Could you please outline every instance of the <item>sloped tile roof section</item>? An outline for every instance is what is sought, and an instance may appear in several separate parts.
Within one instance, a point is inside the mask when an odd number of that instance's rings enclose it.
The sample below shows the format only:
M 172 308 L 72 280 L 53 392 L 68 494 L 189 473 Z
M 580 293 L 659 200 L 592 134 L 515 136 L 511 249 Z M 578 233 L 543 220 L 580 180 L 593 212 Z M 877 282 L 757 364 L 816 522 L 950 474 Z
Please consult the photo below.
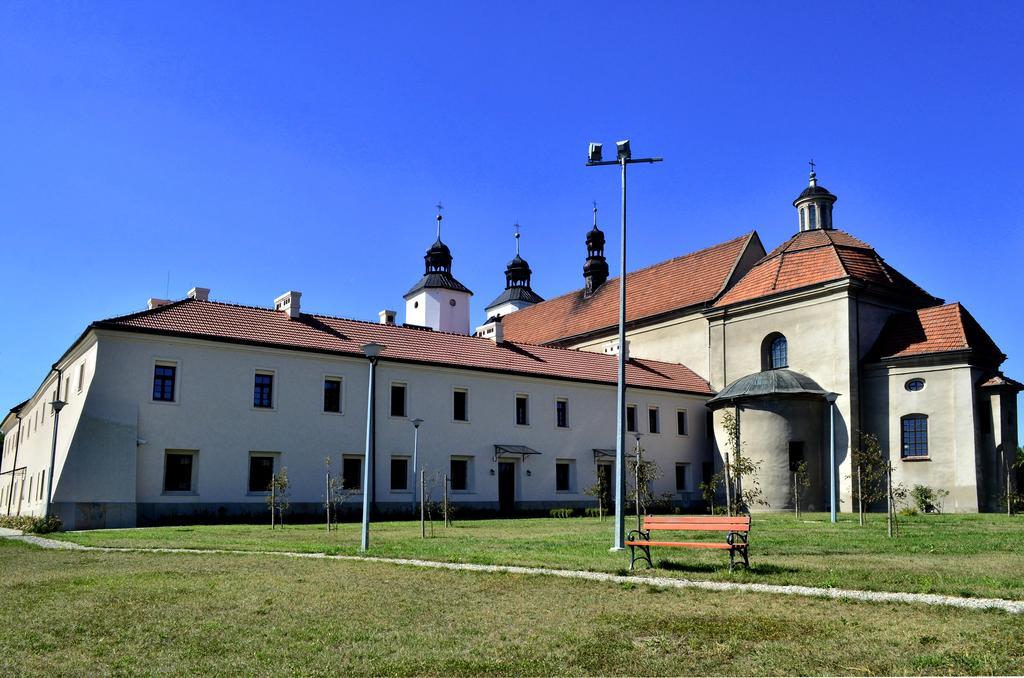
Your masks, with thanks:
M 761 247 L 757 234 L 752 232 L 720 244 L 656 264 L 627 274 L 627 322 L 631 323 L 711 302 L 722 293 L 748 247 Z M 582 289 L 554 298 L 508 315 L 504 319 L 505 338 L 537 344 L 546 344 L 597 333 L 615 327 L 618 322 L 619 277 L 609 280 L 588 298 Z
M 868 360 L 877 360 L 909 357 L 960 351 L 971 351 L 985 363 L 997 366 L 1005 360 L 1005 356 L 981 326 L 960 303 L 955 303 L 920 309 L 914 312 L 895 315 L 888 321 L 868 355 Z
M 1005 376 L 1000 372 L 986 379 L 982 379 L 979 383 L 979 388 L 1002 389 L 1008 389 L 1017 392 L 1024 390 L 1024 384 Z
M 854 279 L 882 292 L 897 294 L 911 305 L 935 305 L 943 301 L 930 295 L 886 263 L 870 245 L 842 231 L 834 230 L 812 230 L 799 233 L 764 257 L 738 282 L 716 302 L 715 307 L 730 306 L 837 280 Z
M 616 357 L 608 355 L 508 342 L 498 345 L 489 339 L 319 315 L 305 315 L 290 320 L 284 313 L 269 309 L 216 302 L 187 299 L 146 311 L 95 322 L 92 328 L 140 332 L 362 357 L 361 346 L 372 341 L 385 345 L 382 359 L 387 360 L 606 384 L 616 384 Z M 645 360 L 630 360 L 627 366 L 627 382 L 630 386 L 704 395 L 714 394 L 708 383 L 684 365 Z

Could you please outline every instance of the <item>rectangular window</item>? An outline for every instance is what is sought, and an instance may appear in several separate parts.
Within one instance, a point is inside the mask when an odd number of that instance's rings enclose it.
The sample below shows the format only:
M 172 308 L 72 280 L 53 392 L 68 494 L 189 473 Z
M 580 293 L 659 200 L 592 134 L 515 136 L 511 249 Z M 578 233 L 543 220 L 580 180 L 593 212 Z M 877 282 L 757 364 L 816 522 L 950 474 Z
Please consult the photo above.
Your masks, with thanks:
M 324 388 L 323 399 L 323 411 L 330 413 L 341 413 L 341 392 L 342 380 L 339 378 L 329 377 L 324 379 L 323 390 Z
M 80 393 L 83 389 L 84 386 L 85 372 L 86 365 L 84 361 L 79 367 L 77 391 Z
M 273 374 L 269 373 L 255 373 L 254 386 L 253 406 L 257 408 L 265 408 L 269 409 L 273 407 Z
M 450 477 L 451 489 L 457 491 L 465 491 L 469 489 L 469 460 L 460 458 L 452 458 L 450 462 Z
M 393 417 L 406 417 L 406 384 L 392 383 L 390 391 L 390 415 Z
M 166 452 L 165 459 L 164 492 L 193 492 L 192 483 L 194 459 L 195 455 L 191 453 L 184 453 Z
M 648 411 L 649 425 L 649 433 L 654 434 L 660 433 L 659 409 L 655 407 L 650 407 Z
M 561 428 L 568 428 L 568 411 L 567 413 L 568 404 L 567 399 L 561 398 L 556 400 L 556 427 Z
M 356 456 L 347 456 L 343 458 L 342 467 L 342 488 L 348 490 L 361 490 L 362 486 L 362 466 L 363 458 Z
M 404 491 L 409 489 L 408 475 L 409 469 L 409 459 L 402 457 L 391 457 L 391 466 L 390 489 L 393 491 Z
M 453 390 L 453 420 L 463 422 L 468 421 L 468 393 L 466 389 L 458 388 Z
M 636 432 L 637 430 L 636 405 L 627 405 L 626 410 L 626 427 L 628 432 Z
M 515 421 L 517 425 L 525 426 L 529 424 L 529 399 L 527 395 L 517 395 L 515 399 Z
M 686 491 L 688 488 L 687 484 L 688 464 L 678 463 L 675 467 L 675 486 L 677 491 Z
M 928 447 L 927 416 L 918 414 L 902 417 L 902 458 L 928 457 Z
M 687 412 L 684 410 L 677 410 L 677 434 L 683 436 L 688 435 L 688 427 Z
M 152 399 L 155 401 L 174 402 L 175 398 L 176 366 L 165 364 L 156 364 L 154 368 L 153 387 Z
M 249 461 L 249 473 L 248 492 L 264 492 L 269 491 L 274 472 L 274 456 L 270 455 L 251 455 Z
M 572 492 L 572 461 L 556 461 L 556 491 L 561 492 Z
M 38 499 L 42 500 L 44 496 L 45 492 L 44 493 L 46 475 L 46 471 L 45 469 L 40 472 L 39 495 Z

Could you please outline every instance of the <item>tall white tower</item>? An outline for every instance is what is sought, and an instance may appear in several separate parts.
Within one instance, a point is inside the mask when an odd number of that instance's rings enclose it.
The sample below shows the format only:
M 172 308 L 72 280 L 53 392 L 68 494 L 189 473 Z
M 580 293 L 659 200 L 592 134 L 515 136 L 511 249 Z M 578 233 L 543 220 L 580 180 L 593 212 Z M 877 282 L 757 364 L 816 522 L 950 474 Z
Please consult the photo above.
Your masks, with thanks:
M 453 257 L 450 250 L 441 240 L 441 225 L 440 204 L 437 219 L 437 238 L 425 255 L 425 274 L 404 296 L 406 303 L 406 323 L 428 327 L 435 330 L 469 335 L 470 315 L 469 302 L 472 292 L 453 277 L 451 271 Z

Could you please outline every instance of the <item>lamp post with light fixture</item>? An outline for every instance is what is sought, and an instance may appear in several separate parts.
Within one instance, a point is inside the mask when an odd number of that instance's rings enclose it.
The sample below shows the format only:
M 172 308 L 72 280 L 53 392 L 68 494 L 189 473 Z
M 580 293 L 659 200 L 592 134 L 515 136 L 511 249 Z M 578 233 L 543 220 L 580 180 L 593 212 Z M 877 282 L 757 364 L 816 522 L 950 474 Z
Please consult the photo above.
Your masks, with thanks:
M 587 166 L 619 165 L 621 169 L 621 208 L 620 255 L 618 348 L 616 436 L 615 477 L 615 533 L 611 551 L 624 550 L 625 525 L 624 520 L 625 484 L 625 364 L 627 359 L 625 331 L 626 297 L 626 240 L 627 168 L 628 164 L 661 162 L 663 158 L 657 157 L 632 159 L 629 139 L 617 142 L 617 159 L 605 161 L 602 158 L 602 143 L 589 143 Z
M 829 443 L 830 445 L 830 471 L 829 475 L 830 481 L 830 519 L 832 523 L 837 523 L 836 459 L 835 440 L 835 404 L 839 394 L 832 392 L 825 394 L 825 398 L 829 405 L 830 433 Z
M 361 551 L 366 551 L 369 547 L 370 484 L 372 476 L 371 469 L 373 461 L 374 429 L 374 413 L 375 373 L 376 366 L 379 356 L 385 349 L 384 345 L 372 342 L 365 344 L 360 348 L 369 361 L 368 396 L 367 406 L 366 441 L 365 447 L 362 490 L 363 496 L 363 503 L 361 537 Z
M 418 429 L 425 421 L 420 418 L 415 418 L 411 420 L 414 429 L 414 434 L 412 464 L 413 492 L 413 508 L 415 512 L 417 502 L 418 490 Z
M 50 509 L 52 498 L 52 488 L 54 472 L 58 430 L 59 416 L 60 412 L 67 403 L 58 399 L 56 399 L 49 404 L 53 407 L 54 421 L 49 469 L 47 473 L 46 484 L 46 491 L 43 515 L 44 520 L 49 517 Z M 58 375 L 58 384 L 60 378 Z

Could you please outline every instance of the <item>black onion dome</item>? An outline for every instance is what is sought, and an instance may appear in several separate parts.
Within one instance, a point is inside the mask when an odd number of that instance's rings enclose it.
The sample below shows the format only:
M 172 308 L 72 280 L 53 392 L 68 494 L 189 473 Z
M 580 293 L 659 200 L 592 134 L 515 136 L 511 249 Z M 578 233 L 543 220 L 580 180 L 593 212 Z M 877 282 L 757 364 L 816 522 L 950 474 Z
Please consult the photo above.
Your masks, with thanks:
M 424 257 L 426 268 L 426 273 L 441 271 L 450 271 L 453 259 L 450 249 L 438 238 L 427 251 Z
M 745 399 L 765 397 L 804 397 L 823 398 L 828 392 L 810 377 L 788 369 L 774 369 L 755 373 L 739 378 L 728 385 L 706 404 L 710 409 L 716 409 Z
M 586 234 L 586 243 L 588 250 L 597 251 L 603 250 L 605 245 L 605 235 L 595 224 L 591 230 Z
M 806 187 L 794 201 L 794 206 L 803 199 L 814 197 L 828 197 L 834 199 L 837 197 L 825 188 L 826 187 L 815 185 Z
M 529 280 L 532 272 L 527 261 L 517 254 L 508 264 L 506 270 L 506 277 L 510 280 Z

